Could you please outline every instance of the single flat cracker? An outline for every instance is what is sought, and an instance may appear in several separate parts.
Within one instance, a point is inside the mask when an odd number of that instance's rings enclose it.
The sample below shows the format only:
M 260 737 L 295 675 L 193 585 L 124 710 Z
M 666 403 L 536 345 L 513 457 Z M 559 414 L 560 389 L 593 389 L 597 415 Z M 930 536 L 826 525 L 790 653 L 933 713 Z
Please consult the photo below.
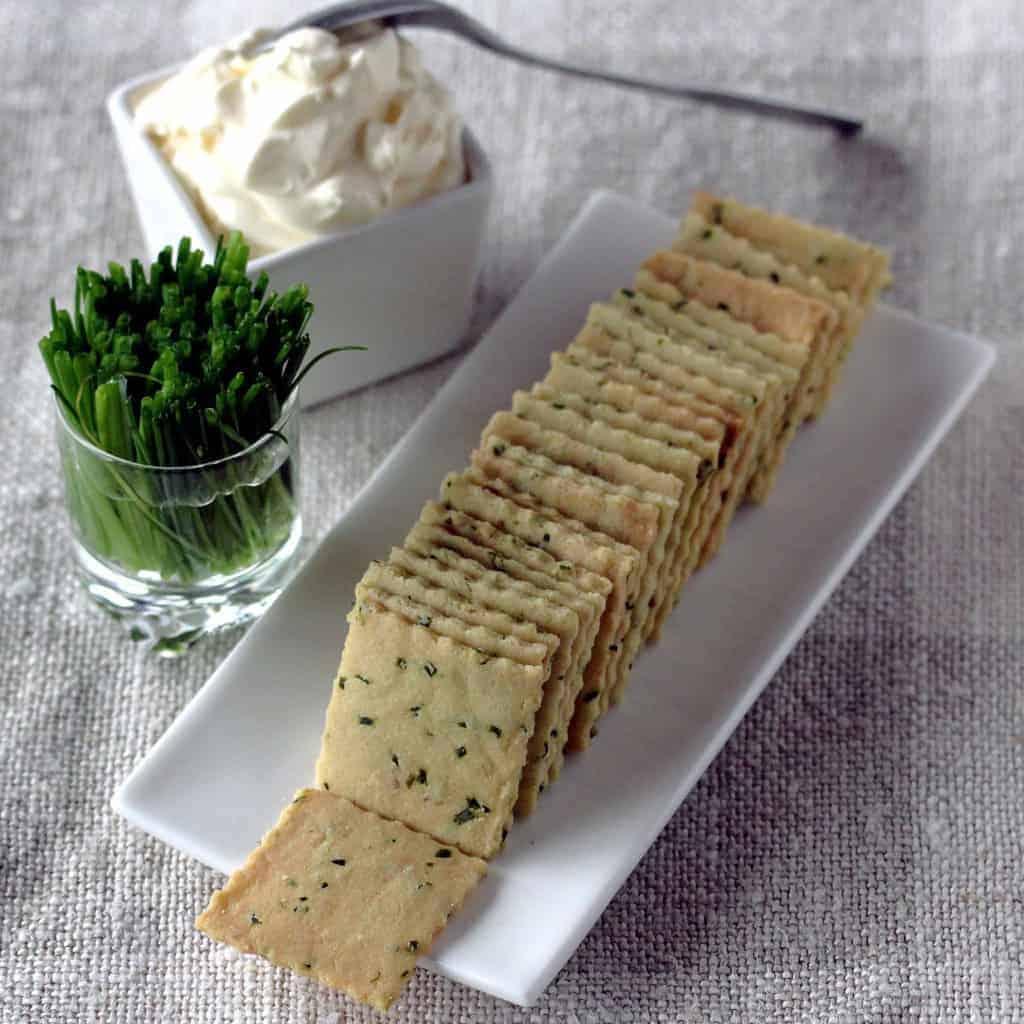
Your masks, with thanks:
M 554 593 L 508 577 L 505 573 L 486 569 L 449 551 L 422 544 L 419 551 L 394 548 L 389 558 L 396 569 L 432 583 L 431 589 L 448 594 L 451 608 L 488 623 L 497 616 L 509 623 L 508 630 L 527 630 L 545 637 L 550 643 L 550 673 L 537 714 L 515 808 L 516 816 L 525 816 L 531 812 L 546 781 L 554 744 L 550 735 L 552 729 L 558 730 L 567 688 L 582 681 L 576 642 L 580 627 L 579 615 L 572 609 L 555 603 Z
M 557 558 L 548 552 L 491 523 L 438 503 L 427 503 L 421 511 L 420 521 L 406 538 L 406 545 L 430 544 L 434 550 L 447 548 L 486 567 L 496 569 L 543 589 L 551 589 L 557 600 L 576 611 L 581 623 L 577 644 L 578 676 L 566 691 L 559 724 L 549 735 L 554 753 L 549 765 L 547 786 L 556 780 L 563 764 L 567 737 L 576 702 L 582 694 L 589 664 L 595 660 L 594 650 L 607 650 L 607 643 L 599 641 L 599 631 L 612 586 L 609 579 L 572 562 Z
M 546 668 L 494 657 L 410 622 L 371 601 L 359 600 L 348 616 L 349 629 L 327 716 L 316 772 L 317 785 L 477 856 L 490 857 L 499 851 L 511 822 L 530 737 L 548 673 Z
M 637 550 L 583 524 L 498 480 L 479 477 L 471 471 L 463 474 L 449 474 L 442 485 L 441 496 L 444 504 L 490 523 L 561 560 L 576 564 L 607 579 L 610 587 L 593 650 L 584 673 L 584 686 L 577 701 L 569 730 L 568 745 L 570 750 L 585 750 L 595 735 L 601 693 L 612 684 L 612 657 L 624 639 L 629 619 L 628 605 L 635 600 L 642 564 Z
M 208 937 L 326 984 L 384 1012 L 403 991 L 418 959 L 429 952 L 434 940 L 487 871 L 485 862 L 394 821 L 388 821 L 332 793 L 310 789 L 300 791 L 241 868 L 234 872 L 195 923 Z

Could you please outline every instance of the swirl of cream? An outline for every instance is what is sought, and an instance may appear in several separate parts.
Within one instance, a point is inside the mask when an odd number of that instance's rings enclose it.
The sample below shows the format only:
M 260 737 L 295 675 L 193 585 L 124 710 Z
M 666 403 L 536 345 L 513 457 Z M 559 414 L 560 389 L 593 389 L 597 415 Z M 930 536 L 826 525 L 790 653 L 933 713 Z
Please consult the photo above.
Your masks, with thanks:
M 426 70 L 415 47 L 389 29 L 347 42 L 319 29 L 302 29 L 286 35 L 268 50 L 252 54 L 267 34 L 258 30 L 226 45 L 202 51 L 174 75 L 141 98 L 135 109 L 135 122 L 155 140 L 200 207 L 214 231 L 241 229 L 255 254 L 278 251 L 371 219 L 460 184 L 465 178 L 460 119 L 446 90 Z

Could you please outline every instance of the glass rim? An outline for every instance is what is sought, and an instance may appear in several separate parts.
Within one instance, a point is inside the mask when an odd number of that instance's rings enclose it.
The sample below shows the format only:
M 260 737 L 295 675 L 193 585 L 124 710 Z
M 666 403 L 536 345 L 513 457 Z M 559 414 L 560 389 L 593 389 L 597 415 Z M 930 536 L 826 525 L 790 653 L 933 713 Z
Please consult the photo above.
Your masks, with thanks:
M 139 462 L 116 455 L 103 449 L 81 434 L 67 419 L 67 413 L 60 399 L 54 395 L 53 400 L 61 427 L 76 443 L 93 454 L 109 462 L 137 470 L 164 473 L 187 473 L 215 469 L 235 462 L 255 453 L 272 442 L 283 442 L 280 430 L 300 409 L 298 402 L 298 388 L 294 388 L 285 401 L 281 414 L 271 428 L 255 441 L 237 452 L 212 460 L 187 465 L 165 466 Z M 283 443 L 289 443 L 286 437 Z

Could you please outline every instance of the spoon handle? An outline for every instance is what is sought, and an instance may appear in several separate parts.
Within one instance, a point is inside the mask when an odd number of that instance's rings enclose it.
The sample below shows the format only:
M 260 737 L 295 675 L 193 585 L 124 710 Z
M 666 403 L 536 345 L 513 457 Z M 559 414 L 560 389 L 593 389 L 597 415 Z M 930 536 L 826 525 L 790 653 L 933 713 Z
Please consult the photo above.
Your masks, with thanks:
M 851 114 L 798 104 L 784 100 L 709 87 L 693 83 L 668 83 L 596 69 L 548 57 L 510 44 L 480 22 L 457 9 L 437 0 L 357 0 L 349 3 L 337 3 L 300 19 L 283 31 L 302 26 L 315 26 L 334 31 L 369 19 L 391 27 L 410 26 L 446 31 L 458 35 L 487 50 L 528 65 L 577 77 L 670 97 L 696 100 L 727 109 L 743 111 L 808 125 L 829 127 L 848 135 L 857 134 L 863 127 L 863 122 Z
M 706 86 L 688 83 L 668 83 L 591 68 L 529 52 L 503 43 L 501 49 L 487 47 L 512 59 L 537 67 L 581 78 L 674 98 L 691 99 L 722 108 L 768 116 L 800 124 L 831 127 L 844 134 L 852 135 L 862 131 L 864 122 L 847 113 L 796 104 L 789 101 L 739 92 L 710 88 Z

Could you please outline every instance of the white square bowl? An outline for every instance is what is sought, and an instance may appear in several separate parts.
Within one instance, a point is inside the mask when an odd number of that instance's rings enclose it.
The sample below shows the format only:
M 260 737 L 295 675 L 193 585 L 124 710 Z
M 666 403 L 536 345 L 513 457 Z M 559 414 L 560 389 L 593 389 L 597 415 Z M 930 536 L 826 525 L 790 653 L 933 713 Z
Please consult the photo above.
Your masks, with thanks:
M 333 345 L 366 345 L 367 351 L 324 361 L 302 382 L 302 405 L 312 405 L 438 357 L 459 345 L 467 329 L 493 189 L 492 167 L 474 135 L 464 128 L 463 142 L 469 179 L 457 188 L 380 217 L 375 221 L 252 260 L 248 269 L 253 279 L 264 270 L 278 292 L 299 281 L 308 284 L 315 312 L 311 322 L 311 357 Z M 135 202 L 150 259 L 185 235 L 210 255 L 217 243 L 197 208 L 157 146 L 134 124 L 132 96 L 170 75 L 175 69 L 164 69 L 123 83 L 109 95 L 107 106 Z

